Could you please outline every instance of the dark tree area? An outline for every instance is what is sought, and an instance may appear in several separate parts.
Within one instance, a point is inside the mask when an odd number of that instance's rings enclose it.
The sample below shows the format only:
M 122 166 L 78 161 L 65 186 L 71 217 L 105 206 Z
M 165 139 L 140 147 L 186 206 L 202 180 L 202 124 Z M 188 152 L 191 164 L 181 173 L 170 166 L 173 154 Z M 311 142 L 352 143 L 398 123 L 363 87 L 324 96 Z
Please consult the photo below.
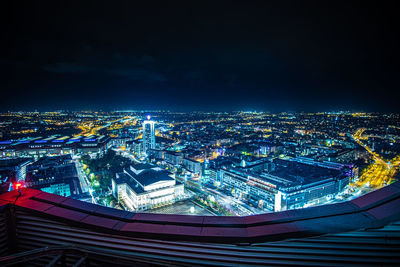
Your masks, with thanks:
M 81 156 L 82 163 L 86 164 L 90 170 L 90 172 L 94 174 L 92 181 L 95 180 L 99 182 L 101 189 L 105 190 L 111 186 L 111 178 L 115 176 L 115 173 L 122 172 L 123 168 L 127 167 L 132 164 L 132 161 L 129 159 L 116 154 L 116 152 L 112 150 L 108 150 L 102 157 L 92 159 L 87 155 Z

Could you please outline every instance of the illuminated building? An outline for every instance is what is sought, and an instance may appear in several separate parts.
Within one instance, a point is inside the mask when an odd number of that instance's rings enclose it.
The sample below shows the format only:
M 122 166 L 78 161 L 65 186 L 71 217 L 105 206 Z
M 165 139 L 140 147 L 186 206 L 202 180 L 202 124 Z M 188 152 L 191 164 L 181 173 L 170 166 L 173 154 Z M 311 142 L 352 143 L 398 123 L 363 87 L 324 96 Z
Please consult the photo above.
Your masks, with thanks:
M 155 159 L 159 160 L 163 160 L 164 158 L 165 151 L 164 150 L 156 149 L 150 149 L 148 154 Z
M 180 165 L 182 162 L 182 154 L 180 153 L 175 152 L 171 151 L 168 151 L 164 153 L 164 160 L 168 163 L 172 164 L 173 165 Z
M 7 191 L 10 189 L 10 185 L 12 186 L 18 181 L 22 181 L 25 179 L 26 171 L 27 166 L 32 162 L 32 159 L 26 158 L 17 158 L 19 159 L 14 159 L 0 160 L 0 192 L 2 193 Z
M 140 155 L 142 153 L 143 149 L 143 144 L 138 140 L 131 140 L 127 142 L 127 149 L 133 153 Z
M 239 168 L 228 168 L 222 171 L 223 179 L 222 177 L 223 185 L 232 192 L 235 196 L 253 203 L 261 207 L 271 210 L 278 211 L 290 209 L 301 208 L 314 201 L 319 202 L 333 197 L 338 193 L 342 191 L 354 174 L 351 166 L 335 163 L 319 163 L 312 161 L 306 161 L 302 159 L 285 160 L 275 159 L 271 170 L 269 167 L 260 173 L 256 173 Z
M 20 140 L 0 141 L 0 156 L 5 157 L 27 157 L 51 155 L 57 155 L 81 153 L 100 153 L 109 148 L 110 146 L 110 137 L 103 135 L 93 135 L 85 137 L 81 136 L 71 137 L 73 136 L 58 136 L 54 135 L 47 138 L 29 138 Z
M 115 198 L 117 199 L 131 211 L 139 211 L 153 208 L 165 205 L 170 204 L 182 198 L 184 194 L 184 185 L 176 182 L 176 181 L 172 174 L 158 167 L 147 164 L 136 164 L 138 165 L 133 165 L 126 169 L 121 173 L 117 173 L 116 178 L 112 178 L 112 191 Z
M 39 189 L 46 192 L 64 196 L 77 196 L 83 193 L 82 191 L 76 167 L 70 155 L 61 155 L 63 156 L 48 157 L 44 157 L 33 163 L 28 166 L 25 181 L 25 185 L 30 188 Z
M 155 122 L 149 119 L 152 117 L 148 116 L 147 117 L 147 121 L 146 119 L 143 123 L 143 151 L 146 155 L 148 153 L 149 149 L 154 149 L 155 147 Z
M 182 162 L 183 167 L 191 172 L 196 174 L 200 174 L 201 170 L 201 163 L 197 161 L 188 158 L 184 158 L 183 157 Z

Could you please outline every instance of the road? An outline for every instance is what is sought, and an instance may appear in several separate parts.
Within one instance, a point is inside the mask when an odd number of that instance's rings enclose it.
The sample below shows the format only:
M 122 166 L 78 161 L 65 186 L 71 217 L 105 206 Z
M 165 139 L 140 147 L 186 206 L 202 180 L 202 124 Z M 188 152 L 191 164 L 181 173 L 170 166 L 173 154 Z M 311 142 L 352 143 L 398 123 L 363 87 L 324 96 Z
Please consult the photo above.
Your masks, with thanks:
M 74 161 L 78 174 L 78 178 L 79 178 L 83 194 L 84 193 L 89 192 L 90 187 L 90 183 L 86 175 L 83 170 L 83 165 L 77 160 Z
M 82 190 L 83 193 L 89 192 L 92 198 L 92 203 L 97 204 L 97 202 L 94 196 L 93 195 L 93 190 L 90 185 L 90 183 L 84 171 L 83 172 L 83 167 L 82 163 L 79 162 L 78 159 L 75 159 L 74 162 L 75 163 L 78 174 L 78 176 Z
M 183 200 L 185 201 L 180 201 L 170 205 L 154 209 L 151 209 L 143 212 L 148 213 L 170 214 L 173 214 L 187 215 L 208 216 L 216 216 L 216 214 L 212 212 L 205 208 L 198 205 L 194 202 L 190 200 Z
M 357 130 L 353 136 L 353 138 L 356 142 L 367 150 L 374 158 L 374 162 L 370 165 L 366 169 L 359 178 L 355 184 L 352 184 L 352 186 L 360 190 L 377 189 L 386 185 L 390 184 L 393 180 L 393 178 L 400 165 L 400 155 L 387 162 L 377 153 L 373 151 L 365 144 L 360 140 L 365 140 L 366 138 L 362 136 L 362 135 L 366 129 L 362 128 Z

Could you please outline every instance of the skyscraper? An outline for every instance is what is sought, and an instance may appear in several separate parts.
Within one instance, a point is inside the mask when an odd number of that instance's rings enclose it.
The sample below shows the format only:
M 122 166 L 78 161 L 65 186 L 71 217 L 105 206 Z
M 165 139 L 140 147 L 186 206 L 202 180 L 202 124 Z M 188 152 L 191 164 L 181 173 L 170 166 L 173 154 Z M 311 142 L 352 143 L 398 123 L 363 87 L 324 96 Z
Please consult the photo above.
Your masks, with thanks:
M 155 130 L 154 126 L 155 122 L 149 119 L 152 117 L 148 116 L 147 117 L 147 121 L 146 119 L 143 123 L 143 152 L 146 154 L 148 154 L 149 149 L 154 149 L 155 147 Z

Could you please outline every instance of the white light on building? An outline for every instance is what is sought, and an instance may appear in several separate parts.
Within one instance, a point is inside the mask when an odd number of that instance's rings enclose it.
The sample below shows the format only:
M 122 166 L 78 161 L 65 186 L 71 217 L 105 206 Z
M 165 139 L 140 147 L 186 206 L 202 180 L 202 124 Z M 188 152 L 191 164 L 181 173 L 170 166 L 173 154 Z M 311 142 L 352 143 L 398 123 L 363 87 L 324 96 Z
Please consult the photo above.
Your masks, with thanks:
M 149 119 L 152 118 L 148 115 L 146 120 L 143 123 L 143 152 L 146 154 L 148 154 L 149 150 L 155 148 L 155 122 Z
M 113 195 L 119 200 L 123 200 L 124 204 L 132 211 L 140 211 L 170 204 L 184 197 L 184 185 L 180 183 L 177 183 L 173 175 L 165 171 L 158 167 L 147 164 L 137 164 L 125 169 L 123 173 L 118 173 L 115 178 L 112 179 L 112 185 Z

